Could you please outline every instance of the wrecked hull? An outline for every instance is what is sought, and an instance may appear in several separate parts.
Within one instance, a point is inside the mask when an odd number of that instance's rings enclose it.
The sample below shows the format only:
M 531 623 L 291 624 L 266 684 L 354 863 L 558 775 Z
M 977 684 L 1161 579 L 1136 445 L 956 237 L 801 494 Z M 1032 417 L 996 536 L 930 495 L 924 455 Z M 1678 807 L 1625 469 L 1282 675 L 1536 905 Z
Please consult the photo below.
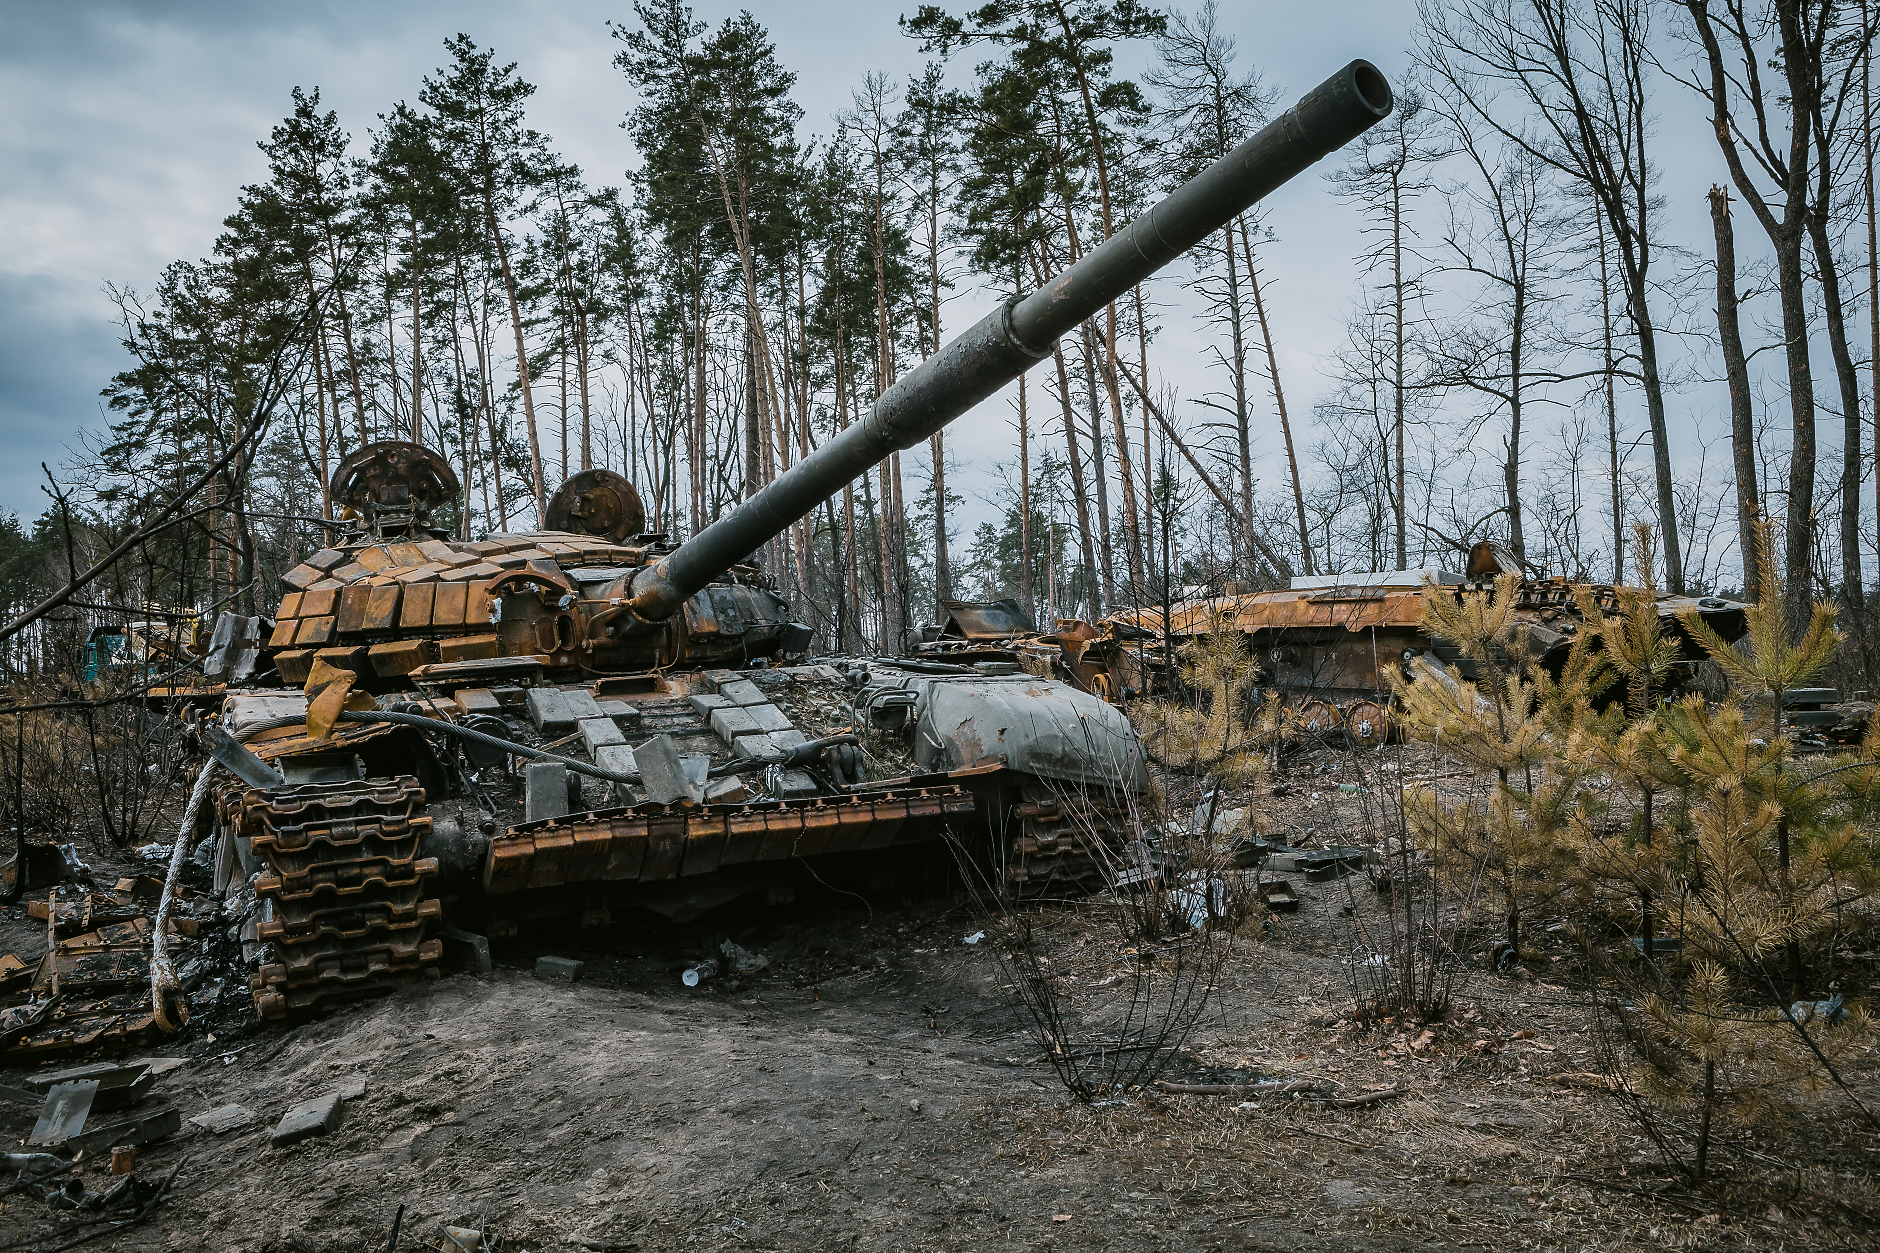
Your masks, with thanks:
M 1424 629 L 1424 595 L 1487 592 L 1494 582 L 1438 572 L 1394 572 L 1297 579 L 1293 588 L 1204 597 L 1119 613 L 1094 624 L 1062 619 L 1050 633 L 1034 631 L 1000 637 L 990 633 L 992 624 L 1010 621 L 1011 613 L 988 614 L 963 604 L 919 654 L 931 662 L 976 664 L 1004 661 L 1034 674 L 1052 674 L 1119 705 L 1138 695 L 1165 694 L 1183 647 L 1199 637 L 1228 633 L 1241 636 L 1258 666 L 1258 685 L 1281 696 L 1305 732 L 1323 734 L 1341 730 L 1363 746 L 1384 743 L 1394 732 L 1390 713 L 1395 682 L 1414 678 L 1421 658 L 1457 668 L 1464 679 L 1476 678 L 1476 664 Z M 1542 664 L 1557 673 L 1583 624 L 1579 597 L 1583 592 L 1607 616 L 1619 613 L 1619 590 L 1610 584 L 1576 585 L 1557 579 L 1521 581 L 1515 612 Z M 1656 595 L 1657 612 L 1680 651 L 1672 686 L 1688 681 L 1707 654 L 1682 626 L 1683 615 L 1694 614 L 1728 643 L 1746 631 L 1745 606 L 1724 598 Z

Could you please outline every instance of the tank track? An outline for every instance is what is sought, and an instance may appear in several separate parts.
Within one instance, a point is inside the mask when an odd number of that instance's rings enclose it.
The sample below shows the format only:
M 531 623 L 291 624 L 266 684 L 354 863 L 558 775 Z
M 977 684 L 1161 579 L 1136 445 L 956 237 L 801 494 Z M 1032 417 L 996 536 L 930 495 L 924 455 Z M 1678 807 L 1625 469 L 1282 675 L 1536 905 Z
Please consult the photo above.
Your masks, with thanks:
M 259 1016 L 275 1020 L 324 1005 L 386 991 L 411 981 L 440 960 L 442 941 L 426 938 L 427 924 L 441 917 L 441 902 L 425 898 L 426 882 L 437 873 L 438 861 L 417 855 L 432 821 L 421 813 L 427 796 L 414 776 L 241 791 L 230 803 L 232 826 L 246 836 L 266 868 L 255 884 L 262 905 L 254 939 L 273 945 L 273 953 L 251 974 L 250 987 Z
M 1028 779 L 1020 786 L 1022 801 L 1012 810 L 1020 828 L 1008 847 L 1005 862 L 1006 891 L 1015 899 L 1034 899 L 1047 896 L 1094 894 L 1111 886 L 1126 872 L 1126 848 L 1134 836 L 1130 798 L 1098 789 L 1066 790 L 1035 779 Z

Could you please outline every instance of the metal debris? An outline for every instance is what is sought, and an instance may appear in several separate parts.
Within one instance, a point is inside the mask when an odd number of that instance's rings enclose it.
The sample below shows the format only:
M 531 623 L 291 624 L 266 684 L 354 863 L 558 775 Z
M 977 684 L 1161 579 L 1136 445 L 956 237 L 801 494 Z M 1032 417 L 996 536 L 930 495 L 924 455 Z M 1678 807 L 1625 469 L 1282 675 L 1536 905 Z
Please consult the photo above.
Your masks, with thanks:
M 83 1080 L 55 1085 L 46 1094 L 44 1106 L 26 1143 L 31 1146 L 54 1147 L 61 1145 L 80 1133 L 88 1117 L 99 1086 L 95 1080 Z

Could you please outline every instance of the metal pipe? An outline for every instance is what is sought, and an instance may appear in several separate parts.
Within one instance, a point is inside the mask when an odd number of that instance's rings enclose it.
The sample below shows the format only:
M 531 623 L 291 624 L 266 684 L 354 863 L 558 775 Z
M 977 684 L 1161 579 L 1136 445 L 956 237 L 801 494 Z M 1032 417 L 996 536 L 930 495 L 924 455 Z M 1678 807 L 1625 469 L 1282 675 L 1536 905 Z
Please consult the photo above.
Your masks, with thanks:
M 1054 342 L 1268 194 L 1390 114 L 1394 101 L 1388 81 L 1371 63 L 1357 59 L 1303 97 L 1300 102 L 1037 291 L 1012 298 L 894 383 L 861 419 L 635 578 L 628 607 L 644 623 L 662 622 L 724 571 L 805 516 L 823 500 L 892 453 L 912 447 L 977 405 L 1049 353 Z

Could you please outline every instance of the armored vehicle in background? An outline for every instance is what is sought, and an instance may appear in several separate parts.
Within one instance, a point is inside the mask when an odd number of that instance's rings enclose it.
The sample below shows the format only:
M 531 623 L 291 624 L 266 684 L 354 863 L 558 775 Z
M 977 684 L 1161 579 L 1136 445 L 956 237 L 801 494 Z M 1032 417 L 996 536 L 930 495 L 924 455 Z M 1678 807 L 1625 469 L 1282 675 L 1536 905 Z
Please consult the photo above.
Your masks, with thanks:
M 1241 634 L 1259 667 L 1259 687 L 1280 693 L 1304 732 L 1342 735 L 1362 746 L 1382 745 L 1392 736 L 1392 675 L 1413 679 L 1426 664 L 1455 665 L 1464 678 L 1475 678 L 1475 666 L 1448 641 L 1432 637 L 1422 626 L 1425 593 L 1457 595 L 1490 589 L 1498 577 L 1521 569 L 1501 546 L 1485 541 L 1474 546 L 1465 573 L 1423 570 L 1294 577 L 1289 588 L 1183 599 L 1164 610 L 1160 605 L 1119 613 L 1094 624 L 1062 619 L 1051 634 L 1029 630 L 1001 636 L 986 627 L 1024 619 L 1017 604 L 952 606 L 946 625 L 921 650 L 922 656 L 1009 661 L 1037 674 L 1056 674 L 1096 695 L 1115 701 L 1166 689 L 1182 647 L 1201 635 Z M 1541 664 L 1557 674 L 1584 622 L 1578 594 L 1584 588 L 1604 615 L 1619 612 L 1618 591 L 1610 584 L 1575 585 L 1562 578 L 1521 580 L 1516 611 Z M 1658 595 L 1655 602 L 1667 636 L 1681 648 L 1668 685 L 1672 691 L 1688 683 L 1706 655 L 1681 624 L 1682 615 L 1694 613 L 1724 640 L 1735 642 L 1747 629 L 1743 604 L 1722 598 Z
M 1270 192 L 1390 113 L 1393 98 L 1381 73 L 1359 60 L 1038 291 L 1012 298 L 888 388 L 864 417 L 680 546 L 644 532 L 638 497 L 620 476 L 586 471 L 559 489 L 543 520 L 555 530 L 455 540 L 434 523 L 460 488 L 447 461 L 416 444 L 384 442 L 355 450 L 333 476 L 350 534 L 287 573 L 287 592 L 263 644 L 253 622 L 220 628 L 219 661 L 281 685 L 230 690 L 204 741 L 237 780 L 217 795 L 218 888 L 256 898 L 245 932 L 257 1010 L 271 1018 L 399 984 L 439 962 L 446 916 L 500 934 L 539 914 L 604 923 L 616 906 L 645 905 L 682 918 L 748 892 L 787 891 L 796 874 L 868 873 L 961 848 L 1000 889 L 1018 896 L 1095 886 L 1117 860 L 1147 775 L 1142 743 L 1120 710 L 1075 684 L 1001 661 L 797 664 L 811 636 L 749 556 L 890 453 L 917 445 L 1050 353 L 1054 342 Z M 446 797 L 490 798 L 490 773 L 527 758 L 521 815 L 449 816 L 437 803 Z M 578 740 L 587 761 L 554 754 Z

